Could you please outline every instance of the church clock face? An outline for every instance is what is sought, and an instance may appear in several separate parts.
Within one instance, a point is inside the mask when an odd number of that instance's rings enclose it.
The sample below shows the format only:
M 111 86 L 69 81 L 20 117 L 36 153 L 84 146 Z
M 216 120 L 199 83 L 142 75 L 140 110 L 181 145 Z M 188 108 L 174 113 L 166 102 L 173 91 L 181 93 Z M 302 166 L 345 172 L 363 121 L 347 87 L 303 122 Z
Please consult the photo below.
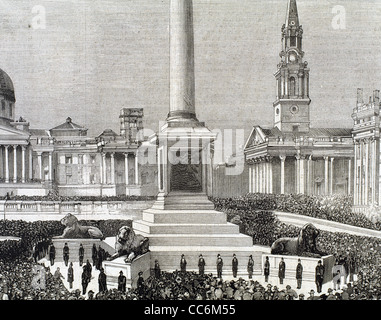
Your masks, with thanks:
M 295 114 L 299 112 L 299 107 L 297 105 L 293 105 L 292 107 L 291 105 L 290 112 L 293 114 Z
M 295 62 L 296 60 L 296 55 L 293 53 L 292 52 L 289 56 L 289 61 L 291 62 Z

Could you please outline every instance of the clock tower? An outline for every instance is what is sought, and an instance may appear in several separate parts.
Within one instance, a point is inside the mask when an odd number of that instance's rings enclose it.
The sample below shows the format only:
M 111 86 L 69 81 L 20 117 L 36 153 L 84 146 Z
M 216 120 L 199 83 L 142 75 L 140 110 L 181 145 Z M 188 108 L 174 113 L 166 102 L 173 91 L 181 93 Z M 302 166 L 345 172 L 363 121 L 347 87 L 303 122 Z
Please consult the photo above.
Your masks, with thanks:
M 273 104 L 274 110 L 274 126 L 279 128 L 283 132 L 308 132 L 310 127 L 310 112 L 309 107 L 311 101 L 309 97 L 309 71 L 308 64 L 304 59 L 304 54 L 302 45 L 303 31 L 302 27 L 299 22 L 296 0 L 289 0 L 287 11 L 286 21 L 282 28 L 282 49 L 280 53 L 281 62 L 278 65 L 278 69 L 275 74 L 276 82 L 276 100 Z

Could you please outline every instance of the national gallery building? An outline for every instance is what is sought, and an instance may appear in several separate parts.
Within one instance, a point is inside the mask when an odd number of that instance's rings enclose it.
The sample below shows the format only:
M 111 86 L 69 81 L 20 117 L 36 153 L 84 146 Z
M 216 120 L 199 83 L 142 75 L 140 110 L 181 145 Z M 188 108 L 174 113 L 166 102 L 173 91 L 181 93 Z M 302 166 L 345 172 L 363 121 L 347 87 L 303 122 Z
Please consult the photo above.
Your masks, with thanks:
M 157 194 L 157 166 L 139 165 L 138 156 L 138 148 L 143 142 L 144 138 L 139 136 L 138 132 L 143 128 L 143 109 L 135 108 L 126 108 L 122 109 L 119 116 L 120 122 L 120 130 L 118 134 L 111 130 L 104 130 L 98 137 L 88 137 L 86 128 L 73 122 L 70 116 L 60 125 L 48 130 L 31 129 L 29 123 L 22 118 L 15 119 L 15 95 L 12 80 L 4 71 L 0 69 L 0 93 L 1 105 L 0 128 L 0 195 L 10 194 L 17 195 L 46 195 L 49 191 L 56 190 L 62 195 L 72 196 L 76 195 L 81 196 L 152 195 Z

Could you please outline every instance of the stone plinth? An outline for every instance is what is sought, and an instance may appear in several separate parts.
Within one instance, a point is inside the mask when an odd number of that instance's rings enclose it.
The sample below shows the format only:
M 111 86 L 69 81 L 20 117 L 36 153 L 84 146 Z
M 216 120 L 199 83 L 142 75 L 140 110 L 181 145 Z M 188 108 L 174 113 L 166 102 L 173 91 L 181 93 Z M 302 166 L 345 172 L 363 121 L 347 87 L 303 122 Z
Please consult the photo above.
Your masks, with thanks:
M 261 264 L 263 251 L 255 248 L 251 237 L 240 233 L 238 226 L 227 222 L 226 213 L 215 211 L 212 203 L 208 200 L 206 195 L 189 193 L 173 193 L 166 197 L 160 196 L 152 208 L 143 211 L 142 220 L 132 222 L 135 232 L 149 238 L 151 257 L 151 268 L 153 268 L 155 260 L 158 260 L 161 270 L 171 272 L 180 269 L 180 258 L 183 253 L 187 261 L 187 271 L 198 271 L 198 263 L 199 255 L 202 254 L 206 263 L 205 272 L 216 274 L 217 269 L 216 264 L 217 254 L 220 254 L 224 262 L 223 271 L 223 276 L 232 276 L 232 263 L 233 253 L 237 256 L 239 262 L 238 269 L 238 276 L 247 277 L 247 264 L 251 254 L 254 260 L 254 275 L 261 275 Z
M 133 260 L 132 263 L 127 263 L 123 260 L 125 260 L 126 256 L 120 257 L 112 261 L 104 261 L 102 264 L 103 267 L 107 276 L 107 284 L 108 288 L 112 289 L 118 287 L 118 278 L 120 271 L 124 271 L 123 272 L 127 279 L 127 288 L 136 288 L 137 284 L 138 274 L 141 270 L 143 273 L 143 278 L 146 279 L 150 276 L 150 261 L 151 259 L 149 251 Z
M 335 259 L 332 255 L 324 256 L 320 258 L 300 257 L 297 256 L 279 255 L 264 254 L 262 257 L 262 273 L 263 275 L 264 264 L 267 255 L 269 257 L 270 267 L 270 277 L 278 277 L 279 265 L 281 258 L 283 258 L 286 266 L 285 279 L 296 280 L 296 268 L 298 263 L 298 259 L 301 259 L 301 263 L 303 267 L 303 273 L 302 277 L 304 282 L 311 282 L 315 283 L 315 269 L 320 259 L 325 268 L 325 273 L 323 283 L 326 283 L 332 281 L 332 268 L 334 265 Z

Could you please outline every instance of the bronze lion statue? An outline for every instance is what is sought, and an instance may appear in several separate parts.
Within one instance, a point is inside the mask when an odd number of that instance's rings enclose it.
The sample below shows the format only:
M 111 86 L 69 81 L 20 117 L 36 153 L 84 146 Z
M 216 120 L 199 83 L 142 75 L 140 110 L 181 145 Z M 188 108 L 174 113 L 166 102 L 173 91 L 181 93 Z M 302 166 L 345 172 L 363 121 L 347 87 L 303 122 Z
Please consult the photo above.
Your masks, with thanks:
M 76 217 L 69 212 L 64 218 L 62 218 L 60 222 L 66 227 L 62 235 L 54 237 L 56 239 L 73 239 L 84 238 L 99 239 L 103 240 L 104 236 L 102 232 L 96 227 L 90 226 L 81 226 L 78 221 Z
M 149 251 L 149 239 L 141 235 L 137 235 L 132 228 L 126 226 L 122 226 L 119 230 L 116 239 L 115 248 L 116 252 L 107 260 L 113 260 L 121 256 L 127 255 L 127 258 L 125 260 L 126 263 L 132 262 L 136 257 L 145 253 Z
M 299 233 L 298 237 L 294 238 L 287 237 L 278 239 L 272 244 L 271 249 L 271 254 L 279 254 L 300 255 L 304 253 L 308 253 L 318 256 L 325 255 L 317 249 L 316 243 L 316 239 L 320 233 L 318 229 L 312 224 L 308 223 L 303 227 Z

